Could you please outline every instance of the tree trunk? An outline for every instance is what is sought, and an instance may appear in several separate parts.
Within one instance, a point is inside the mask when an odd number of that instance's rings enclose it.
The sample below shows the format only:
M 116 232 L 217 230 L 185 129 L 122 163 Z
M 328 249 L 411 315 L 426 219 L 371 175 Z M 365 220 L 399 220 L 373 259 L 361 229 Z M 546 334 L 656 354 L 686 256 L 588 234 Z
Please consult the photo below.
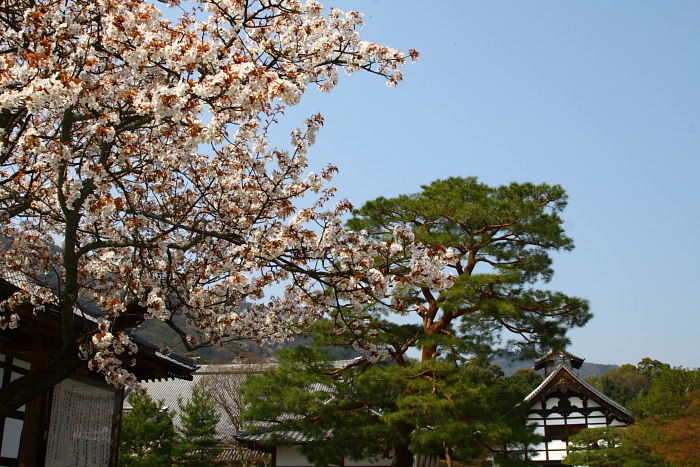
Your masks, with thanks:
M 452 452 L 451 448 L 449 446 L 445 446 L 445 458 L 447 467 L 453 467 L 453 463 Z
M 401 445 L 395 446 L 395 456 L 392 463 L 392 467 L 413 467 L 413 455 L 409 449 L 408 444 L 403 444 Z

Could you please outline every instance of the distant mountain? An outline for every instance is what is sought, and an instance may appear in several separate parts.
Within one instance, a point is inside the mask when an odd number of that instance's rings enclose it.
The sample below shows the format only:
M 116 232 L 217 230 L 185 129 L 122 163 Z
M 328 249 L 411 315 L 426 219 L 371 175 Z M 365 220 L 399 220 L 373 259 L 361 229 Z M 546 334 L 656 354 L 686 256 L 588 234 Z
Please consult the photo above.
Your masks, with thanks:
M 573 371 L 584 379 L 586 379 L 592 376 L 597 376 L 605 373 L 611 370 L 619 368 L 619 365 L 609 364 L 600 364 L 584 362 L 581 368 Z M 524 368 L 532 368 L 535 362 L 531 360 L 515 361 L 504 358 L 497 358 L 491 361 L 502 368 L 506 376 L 510 376 L 519 369 Z
M 277 355 L 282 349 L 297 347 L 303 345 L 310 345 L 311 338 L 301 336 L 290 340 L 270 342 L 261 344 L 253 340 L 244 339 L 227 343 L 223 346 L 215 346 L 205 347 L 192 352 L 187 351 L 179 336 L 163 322 L 155 319 L 145 321 L 135 332 L 136 335 L 155 345 L 168 348 L 174 352 L 191 357 L 198 357 L 201 364 L 225 364 L 247 359 L 255 361 L 264 360 L 275 360 Z M 334 357 L 340 360 L 351 359 L 358 356 L 357 352 L 341 349 L 327 349 Z

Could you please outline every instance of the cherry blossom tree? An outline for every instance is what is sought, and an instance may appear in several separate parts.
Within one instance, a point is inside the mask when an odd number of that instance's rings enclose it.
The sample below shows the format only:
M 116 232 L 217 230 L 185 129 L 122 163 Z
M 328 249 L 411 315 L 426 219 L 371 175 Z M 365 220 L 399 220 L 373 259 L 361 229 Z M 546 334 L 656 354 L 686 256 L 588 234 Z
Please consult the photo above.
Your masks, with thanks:
M 281 338 L 336 307 L 363 307 L 392 288 L 392 276 L 380 273 L 374 258 L 398 254 L 411 243 L 410 230 L 397 229 L 393 240 L 375 240 L 343 228 L 340 217 L 352 207 L 344 200 L 330 206 L 333 189 L 327 186 L 335 169 L 332 165 L 317 173 L 309 173 L 307 153 L 324 119 L 315 114 L 291 134 L 290 148 L 272 147 L 268 133 L 286 107 L 297 104 L 310 85 L 330 92 L 338 81 L 339 70 L 377 73 L 392 87 L 403 78 L 399 67 L 418 56 L 359 39 L 362 14 L 333 9 L 328 13 L 314 0 L 224 0 L 161 4 L 140 0 L 6 0 L 0 6 L 0 228 L 5 246 L 0 255 L 0 272 L 22 277 L 19 289 L 2 303 L 0 333 L 22 325 L 16 307 L 31 305 L 35 314 L 57 309 L 61 318 L 62 351 L 45 364 L 0 390 L 0 415 L 25 403 L 86 363 L 116 386 L 136 384 L 124 362 L 135 348 L 123 331 L 147 319 L 160 319 L 178 331 L 188 349 L 236 338 Z M 77 329 L 74 316 L 90 301 L 107 313 L 94 330 Z M 439 256 L 416 260 L 418 267 L 445 281 Z M 184 315 L 195 333 L 178 328 L 172 316 Z M 272 284 L 285 284 L 284 292 L 272 298 L 265 294 Z M 178 20 L 165 19 L 159 7 L 178 12 Z M 243 313 L 238 306 L 244 300 L 253 304 Z

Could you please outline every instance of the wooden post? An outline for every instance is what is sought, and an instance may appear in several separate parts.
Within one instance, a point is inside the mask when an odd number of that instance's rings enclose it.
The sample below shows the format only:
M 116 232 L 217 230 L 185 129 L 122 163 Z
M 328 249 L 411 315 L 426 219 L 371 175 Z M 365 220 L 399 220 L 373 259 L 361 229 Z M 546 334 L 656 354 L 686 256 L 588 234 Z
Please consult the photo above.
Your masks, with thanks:
M 120 389 L 115 394 L 113 410 L 112 426 L 110 448 L 110 458 L 109 467 L 117 467 L 118 463 L 119 449 L 122 418 L 122 411 L 125 389 Z
M 34 398 L 26 405 L 23 428 L 21 436 L 18 463 L 19 467 L 36 467 L 42 463 L 44 457 L 43 432 L 46 392 Z M 47 360 L 47 356 L 43 348 L 43 339 L 40 333 L 35 332 L 33 335 L 33 344 L 31 360 L 31 371 L 44 364 Z

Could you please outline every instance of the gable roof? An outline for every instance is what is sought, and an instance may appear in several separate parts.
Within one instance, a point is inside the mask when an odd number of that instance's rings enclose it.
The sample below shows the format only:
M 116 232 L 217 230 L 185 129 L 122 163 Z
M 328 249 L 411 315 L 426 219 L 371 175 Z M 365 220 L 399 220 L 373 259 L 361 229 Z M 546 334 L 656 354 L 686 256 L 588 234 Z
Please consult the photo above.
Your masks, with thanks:
M 592 385 L 575 374 L 570 368 L 565 365 L 560 365 L 557 369 L 550 374 L 544 381 L 525 398 L 525 402 L 533 403 L 544 398 L 559 387 L 561 388 L 566 387 L 585 393 L 600 404 L 609 408 L 620 418 L 628 423 L 632 422 L 633 418 L 627 409 L 604 394 Z

